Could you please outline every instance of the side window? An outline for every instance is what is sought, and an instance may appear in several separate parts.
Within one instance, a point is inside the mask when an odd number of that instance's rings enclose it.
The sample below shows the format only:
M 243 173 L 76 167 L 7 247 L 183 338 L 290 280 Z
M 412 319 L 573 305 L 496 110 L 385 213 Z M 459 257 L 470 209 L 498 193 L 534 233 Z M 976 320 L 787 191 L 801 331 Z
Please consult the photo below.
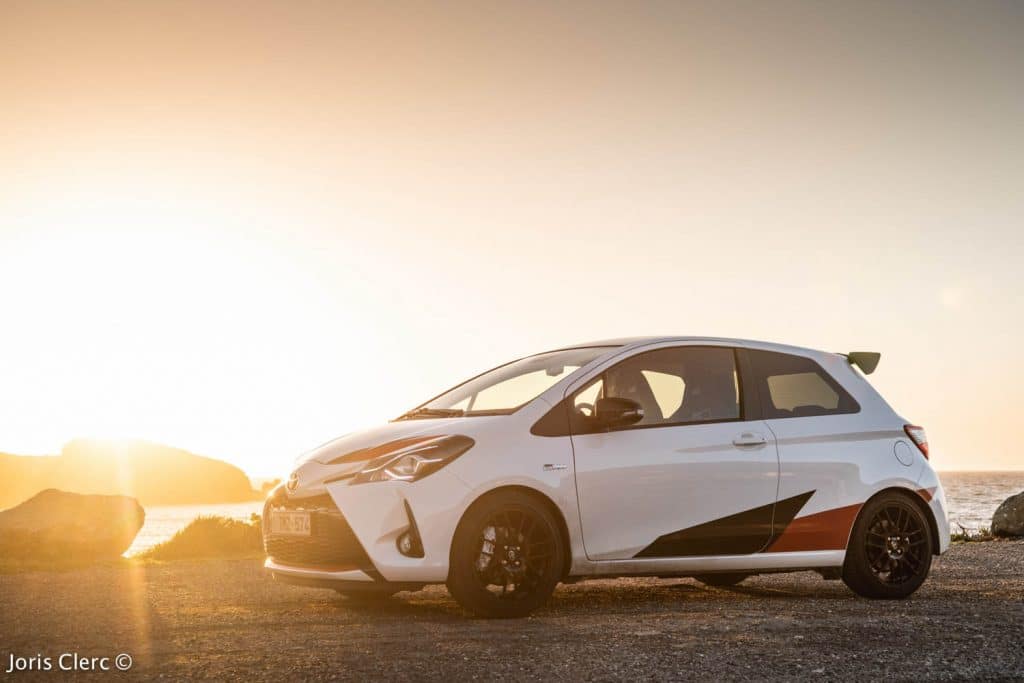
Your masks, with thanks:
M 762 414 L 765 419 L 854 413 L 859 411 L 859 405 L 829 374 L 810 358 L 775 352 L 752 350 L 748 352 L 761 402 Z
M 734 353 L 732 349 L 721 347 L 674 347 L 642 353 L 627 359 L 605 372 L 600 396 L 628 398 L 640 404 L 644 411 L 644 418 L 634 426 L 652 426 L 739 419 L 741 415 Z M 592 388 L 587 387 L 576 396 L 578 400 Z

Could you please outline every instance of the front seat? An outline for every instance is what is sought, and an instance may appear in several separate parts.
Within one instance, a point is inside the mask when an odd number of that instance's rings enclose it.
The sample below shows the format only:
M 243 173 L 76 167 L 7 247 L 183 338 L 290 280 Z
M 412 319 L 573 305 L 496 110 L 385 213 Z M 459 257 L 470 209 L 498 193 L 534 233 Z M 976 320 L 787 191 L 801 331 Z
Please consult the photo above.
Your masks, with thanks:
M 644 418 L 636 424 L 656 424 L 664 421 L 664 417 L 659 406 L 649 383 L 640 370 L 632 368 L 621 368 L 616 372 L 609 373 L 605 395 L 612 397 L 625 398 L 630 399 L 638 403 L 644 411 Z
M 732 372 L 710 372 L 688 375 L 685 379 L 684 396 L 681 405 L 670 418 L 674 422 L 689 422 L 738 418 L 738 408 L 735 384 Z

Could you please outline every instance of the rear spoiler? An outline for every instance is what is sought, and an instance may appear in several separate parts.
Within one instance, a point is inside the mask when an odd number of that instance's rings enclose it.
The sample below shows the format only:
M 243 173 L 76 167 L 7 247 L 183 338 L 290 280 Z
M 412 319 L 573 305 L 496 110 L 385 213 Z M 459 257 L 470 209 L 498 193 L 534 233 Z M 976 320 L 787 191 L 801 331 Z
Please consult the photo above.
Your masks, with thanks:
M 849 352 L 846 356 L 850 364 L 857 366 L 865 375 L 869 375 L 873 373 L 877 367 L 880 360 L 881 353 L 876 352 Z

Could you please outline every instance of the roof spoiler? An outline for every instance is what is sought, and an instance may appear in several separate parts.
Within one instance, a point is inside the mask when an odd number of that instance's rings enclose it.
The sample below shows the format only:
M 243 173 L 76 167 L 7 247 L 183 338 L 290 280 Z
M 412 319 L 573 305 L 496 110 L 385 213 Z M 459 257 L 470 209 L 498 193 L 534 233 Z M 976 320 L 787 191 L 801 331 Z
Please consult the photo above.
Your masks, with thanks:
M 850 364 L 857 366 L 865 375 L 869 375 L 873 373 L 877 367 L 880 360 L 881 354 L 877 352 L 858 352 L 849 352 L 846 356 Z

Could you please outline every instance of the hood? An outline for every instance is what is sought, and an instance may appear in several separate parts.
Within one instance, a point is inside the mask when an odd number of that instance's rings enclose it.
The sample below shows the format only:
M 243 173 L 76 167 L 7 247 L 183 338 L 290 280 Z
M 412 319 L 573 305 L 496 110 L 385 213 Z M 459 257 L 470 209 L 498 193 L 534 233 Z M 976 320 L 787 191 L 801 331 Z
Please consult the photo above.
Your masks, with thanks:
M 327 464 L 332 460 L 357 450 L 375 447 L 391 441 L 418 436 L 448 435 L 454 433 L 464 433 L 474 422 L 488 418 L 455 418 L 415 419 L 392 422 L 375 427 L 350 433 L 332 440 L 304 454 L 297 459 L 296 464 L 300 465 L 312 462 Z
M 289 497 L 306 497 L 325 493 L 325 482 L 356 472 L 364 467 L 367 461 L 380 454 L 374 452 L 384 445 L 399 441 L 421 437 L 460 435 L 471 437 L 485 428 L 495 420 L 507 418 L 504 416 L 481 416 L 465 418 L 414 419 L 395 422 L 351 433 L 328 442 L 306 453 L 298 458 L 290 479 Z

